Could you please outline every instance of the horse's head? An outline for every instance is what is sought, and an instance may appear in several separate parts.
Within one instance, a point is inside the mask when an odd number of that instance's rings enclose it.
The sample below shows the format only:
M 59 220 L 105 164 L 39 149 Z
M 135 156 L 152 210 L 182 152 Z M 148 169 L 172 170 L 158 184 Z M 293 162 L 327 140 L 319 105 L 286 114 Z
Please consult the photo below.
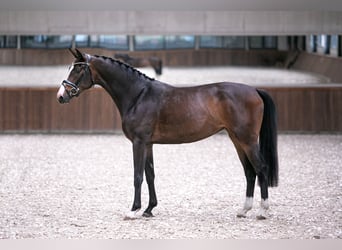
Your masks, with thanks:
M 67 79 L 63 81 L 59 90 L 57 94 L 57 100 L 61 103 L 67 103 L 74 97 L 79 95 L 83 91 L 93 86 L 94 84 L 89 64 L 90 56 L 86 54 L 82 54 L 79 50 L 75 49 L 75 51 L 69 49 L 74 56 L 76 60 L 75 60 L 70 67 Z

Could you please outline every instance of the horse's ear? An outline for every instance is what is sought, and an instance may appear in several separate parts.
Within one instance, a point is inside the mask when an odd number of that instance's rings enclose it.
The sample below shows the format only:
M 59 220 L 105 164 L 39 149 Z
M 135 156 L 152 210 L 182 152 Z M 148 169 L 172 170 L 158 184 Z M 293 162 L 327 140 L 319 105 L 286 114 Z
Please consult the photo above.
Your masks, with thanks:
M 72 55 L 76 58 L 77 58 L 77 54 L 76 51 L 75 51 L 71 48 L 68 49 Z
M 76 54 L 77 52 L 77 57 L 76 58 L 80 60 L 82 60 L 83 59 L 84 61 L 84 57 L 83 53 L 79 51 L 79 50 L 75 48 Z
M 72 48 L 69 48 L 69 50 L 73 56 L 77 59 L 82 60 L 84 59 L 84 55 L 77 49 L 73 50 Z

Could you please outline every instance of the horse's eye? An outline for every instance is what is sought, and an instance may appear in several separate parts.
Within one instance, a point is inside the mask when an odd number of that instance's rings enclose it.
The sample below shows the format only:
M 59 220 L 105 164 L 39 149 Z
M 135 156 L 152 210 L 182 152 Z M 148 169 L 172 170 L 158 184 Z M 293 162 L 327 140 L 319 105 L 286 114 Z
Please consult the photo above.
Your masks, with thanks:
M 81 65 L 75 65 L 74 68 L 77 73 L 80 73 L 81 71 Z

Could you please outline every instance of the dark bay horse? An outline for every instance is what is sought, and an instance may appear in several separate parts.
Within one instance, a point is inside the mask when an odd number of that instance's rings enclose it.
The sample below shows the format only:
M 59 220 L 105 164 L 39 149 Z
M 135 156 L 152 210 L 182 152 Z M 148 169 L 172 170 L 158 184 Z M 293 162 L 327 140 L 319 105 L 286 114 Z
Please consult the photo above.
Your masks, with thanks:
M 276 113 L 275 106 L 270 96 L 264 91 L 245 85 L 235 83 L 223 82 L 193 87 L 177 88 L 150 78 L 125 63 L 107 57 L 84 54 L 77 50 L 70 50 L 76 58 L 69 72 L 68 79 L 64 80 L 57 94 L 57 98 L 60 103 L 67 103 L 74 97 L 96 84 L 102 86 L 113 99 L 121 115 L 124 134 L 133 143 L 134 173 L 134 201 L 131 210 L 125 218 L 136 218 L 141 206 L 141 188 L 145 171 L 149 194 L 149 204 L 142 216 L 152 217 L 152 209 L 157 205 L 157 201 L 154 183 L 153 144 L 180 143 L 187 143 L 197 141 L 210 136 L 222 130 L 226 130 L 232 140 L 244 169 L 247 182 L 246 199 L 243 207 L 238 213 L 238 217 L 245 217 L 248 211 L 252 208 L 255 183 L 257 175 L 261 193 L 261 203 L 257 219 L 265 219 L 268 206 L 268 187 L 277 186 L 278 180 L 277 136 L 276 123 Z
M 115 58 L 121 60 L 126 63 L 132 66 L 133 67 L 152 67 L 157 75 L 161 75 L 162 73 L 162 61 L 160 58 L 156 57 L 149 57 L 145 58 L 137 57 L 132 57 L 127 54 L 122 54 L 118 53 L 114 55 Z

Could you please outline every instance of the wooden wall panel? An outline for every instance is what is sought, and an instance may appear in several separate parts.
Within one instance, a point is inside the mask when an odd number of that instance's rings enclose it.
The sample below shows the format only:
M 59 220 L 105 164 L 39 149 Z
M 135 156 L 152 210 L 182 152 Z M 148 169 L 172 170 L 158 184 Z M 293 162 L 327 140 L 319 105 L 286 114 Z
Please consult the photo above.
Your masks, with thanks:
M 78 98 L 73 99 L 70 104 L 66 104 L 62 105 L 57 102 L 56 95 L 57 89 L 53 88 L 0 88 L 0 132 L 8 132 L 12 131 L 21 132 L 68 132 L 72 131 L 89 132 L 113 132 L 121 130 L 121 122 L 120 115 L 109 95 L 102 88 L 94 88 L 84 93 Z M 319 87 L 315 86 L 301 87 L 259 87 L 268 91 L 273 98 L 276 104 L 278 113 L 278 126 L 280 131 L 311 132 L 342 132 L 342 86 L 335 85 L 331 86 L 328 85 Z
M 71 103 L 62 105 L 57 102 L 56 97 L 57 89 L 53 88 L 0 88 L 0 131 L 18 131 L 25 132 L 36 131 L 47 132 L 70 131 L 93 131 L 97 132 L 118 130 L 121 126 L 120 120 L 120 116 L 114 104 L 108 94 L 101 89 L 95 88 L 83 94 L 81 98 L 74 98 Z
M 333 86 L 323 86 L 319 87 L 315 86 L 301 87 L 264 87 L 271 95 L 273 97 L 277 107 L 278 113 L 279 130 L 282 131 L 315 132 L 342 132 L 342 86 L 335 85 Z

